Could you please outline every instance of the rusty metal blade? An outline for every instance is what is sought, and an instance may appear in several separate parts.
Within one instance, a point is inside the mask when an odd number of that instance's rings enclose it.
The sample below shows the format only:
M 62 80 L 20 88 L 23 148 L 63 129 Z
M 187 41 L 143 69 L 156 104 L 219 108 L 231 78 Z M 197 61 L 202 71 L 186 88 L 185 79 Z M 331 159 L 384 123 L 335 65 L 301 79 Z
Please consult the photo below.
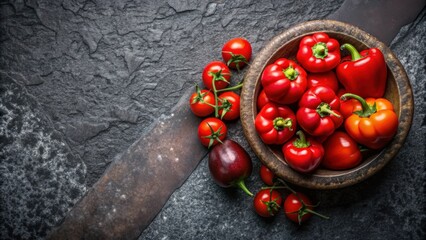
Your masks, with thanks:
M 136 239 L 161 209 L 173 192 L 182 185 L 208 151 L 199 143 L 196 128 L 201 120 L 191 113 L 188 102 L 189 97 L 193 89 L 188 89 L 170 115 L 162 117 L 155 122 L 150 130 L 131 146 L 120 158 L 113 162 L 100 179 L 86 195 L 71 211 L 65 219 L 62 225 L 51 234 L 50 239 Z
M 151 129 L 130 147 L 120 158 L 113 162 L 101 178 L 86 195 L 69 213 L 61 226 L 52 232 L 50 239 L 136 239 L 159 212 L 170 196 L 187 178 L 205 156 L 207 151 L 198 141 L 195 129 L 201 120 L 190 112 L 188 101 L 191 92 L 189 89 L 183 96 L 170 115 L 160 119 L 153 124 Z M 408 0 L 404 1 L 392 0 L 370 0 L 352 1 L 346 0 L 339 10 L 328 18 L 353 24 L 368 32 L 388 45 L 399 31 L 401 27 L 414 20 L 425 4 L 425 0 Z
M 426 0 L 351 0 L 346 0 L 338 10 L 332 14 L 328 16 L 329 19 L 342 21 L 354 25 L 371 34 L 387 45 L 389 45 L 398 33 L 401 27 L 412 22 L 426 5 Z

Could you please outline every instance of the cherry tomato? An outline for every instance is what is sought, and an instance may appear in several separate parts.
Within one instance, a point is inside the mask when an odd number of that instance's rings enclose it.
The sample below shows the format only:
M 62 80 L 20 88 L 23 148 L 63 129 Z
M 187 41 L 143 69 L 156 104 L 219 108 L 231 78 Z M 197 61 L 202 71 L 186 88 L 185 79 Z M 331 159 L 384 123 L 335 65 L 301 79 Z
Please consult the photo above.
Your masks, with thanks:
M 207 90 L 201 90 L 197 85 L 196 88 L 196 92 L 195 92 L 191 95 L 189 100 L 190 106 L 191 111 L 197 116 L 201 117 L 205 117 L 213 113 L 214 112 L 214 108 L 215 102 L 214 95 L 211 91 Z
M 346 133 L 341 131 L 336 131 L 323 143 L 325 154 L 321 164 L 325 168 L 333 170 L 344 170 L 352 168 L 356 166 L 361 163 L 362 159 L 362 155 L 357 143 Z
M 284 205 L 284 210 L 287 217 L 292 221 L 300 224 L 305 221 L 312 217 L 312 213 L 311 212 L 309 212 L 313 210 L 313 206 L 309 198 L 305 195 L 302 193 L 298 192 L 295 194 L 293 193 L 289 194 L 285 200 Z
M 265 189 L 261 190 L 255 195 L 254 200 L 254 208 L 257 214 L 258 214 L 263 217 L 271 217 L 276 215 L 279 211 L 282 205 L 282 199 L 281 195 L 277 190 L 269 189 Z
M 213 61 L 209 63 L 205 66 L 205 67 L 202 74 L 202 79 L 205 87 L 208 89 L 212 90 L 213 88 L 213 81 L 215 82 L 215 86 L 216 90 L 224 89 L 225 88 L 229 85 L 231 76 L 230 70 L 226 64 L 220 61 Z
M 270 186 L 274 185 L 275 179 L 275 174 L 268 168 L 264 165 L 261 165 L 260 172 L 260 176 L 262 180 L 265 184 Z
M 198 136 L 202 144 L 203 145 L 210 148 L 211 147 L 221 142 L 226 138 L 227 132 L 227 128 L 224 122 L 219 119 L 211 117 L 205 119 L 199 124 L 198 131 Z
M 222 49 L 222 55 L 224 62 L 226 62 L 229 67 L 233 69 L 237 69 L 238 70 L 247 64 L 250 60 L 252 53 L 252 49 L 251 45 L 246 39 L 242 38 L 234 38 L 225 43 Z
M 219 106 L 222 107 L 219 111 L 219 116 L 221 116 L 221 119 L 230 121 L 231 120 L 235 120 L 239 118 L 240 114 L 240 96 L 233 92 L 229 91 L 223 93 L 218 96 L 219 100 Z
M 257 99 L 257 108 L 259 112 L 263 107 L 264 106 L 268 103 L 270 102 L 270 101 L 266 95 L 265 91 L 262 89 Z

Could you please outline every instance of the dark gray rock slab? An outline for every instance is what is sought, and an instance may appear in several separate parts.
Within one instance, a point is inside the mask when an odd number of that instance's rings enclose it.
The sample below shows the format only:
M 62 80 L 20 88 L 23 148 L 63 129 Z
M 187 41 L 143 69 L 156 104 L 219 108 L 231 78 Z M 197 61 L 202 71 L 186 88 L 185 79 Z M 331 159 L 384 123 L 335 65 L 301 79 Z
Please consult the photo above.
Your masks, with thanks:
M 24 87 L 19 84 L 12 78 L 6 74 L 0 73 L 0 207 L 0 239 L 34 239 L 43 238 L 51 228 L 59 224 L 72 206 L 82 197 L 86 190 L 86 166 L 82 160 L 71 152 L 66 141 L 61 133 L 55 130 L 50 120 L 44 113 L 34 97 L 28 94 Z

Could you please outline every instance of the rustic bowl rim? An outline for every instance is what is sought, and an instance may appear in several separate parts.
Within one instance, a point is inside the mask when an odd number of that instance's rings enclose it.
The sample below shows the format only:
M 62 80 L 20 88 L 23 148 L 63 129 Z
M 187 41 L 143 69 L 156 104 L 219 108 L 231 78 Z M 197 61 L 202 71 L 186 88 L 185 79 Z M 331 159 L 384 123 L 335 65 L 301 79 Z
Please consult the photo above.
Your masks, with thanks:
M 334 189 L 346 187 L 360 182 L 370 177 L 380 170 L 393 158 L 394 158 L 402 146 L 409 132 L 412 122 L 414 110 L 414 102 L 412 88 L 409 80 L 403 66 L 390 49 L 383 43 L 373 36 L 355 26 L 345 23 L 333 20 L 314 20 L 301 23 L 289 28 L 280 34 L 274 37 L 257 55 L 249 67 L 244 77 L 244 82 L 241 94 L 241 121 L 244 134 L 249 144 L 262 163 L 272 170 L 278 177 L 291 183 L 302 187 L 314 189 Z M 378 47 L 383 53 L 389 69 L 394 76 L 398 91 L 400 107 L 397 113 L 399 117 L 399 126 L 396 134 L 392 141 L 367 164 L 345 172 L 337 171 L 332 176 L 315 174 L 309 175 L 299 173 L 293 170 L 276 157 L 270 148 L 262 142 L 256 131 L 254 124 L 254 119 L 256 115 L 256 102 L 254 98 L 256 90 L 257 82 L 266 64 L 277 52 L 284 44 L 301 37 L 318 31 L 339 34 L 344 34 L 356 39 L 368 47 Z

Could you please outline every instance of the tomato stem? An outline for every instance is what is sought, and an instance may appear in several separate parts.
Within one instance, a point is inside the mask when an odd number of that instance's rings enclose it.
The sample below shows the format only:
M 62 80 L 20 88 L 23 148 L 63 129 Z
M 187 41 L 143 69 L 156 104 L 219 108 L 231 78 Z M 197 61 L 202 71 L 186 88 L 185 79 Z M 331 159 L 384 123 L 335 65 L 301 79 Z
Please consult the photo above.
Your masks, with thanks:
M 203 138 L 207 138 L 211 140 L 209 140 L 208 148 L 210 149 L 213 145 L 215 140 L 219 142 L 219 143 L 223 143 L 220 139 L 220 138 L 223 134 L 221 133 L 222 127 L 222 126 L 215 132 L 209 123 L 207 123 L 208 126 L 210 130 L 211 134 L 207 136 L 203 136 Z
M 239 54 L 234 54 L 233 52 L 229 51 L 222 51 L 222 53 L 226 53 L 232 56 L 231 57 L 226 63 L 229 68 L 231 64 L 234 63 L 239 74 L 240 70 L 240 63 L 247 64 L 248 64 L 248 62 L 246 58 L 243 55 Z
M 297 192 L 290 187 L 288 185 L 285 181 L 279 178 L 277 178 L 280 183 L 284 185 L 282 186 L 275 186 L 275 185 L 271 187 L 262 187 L 262 189 L 278 189 L 282 188 L 287 189 L 293 193 L 298 199 L 302 205 L 300 209 L 296 211 L 292 212 L 288 212 L 291 214 L 292 213 L 298 213 L 299 217 L 299 224 L 301 224 L 301 217 L 306 213 L 310 213 L 320 217 L 324 219 L 329 219 L 329 217 L 321 214 L 315 211 L 308 208 L 306 207 L 308 206 L 297 193 Z M 301 136 L 302 134 L 304 139 L 303 131 L 302 133 L 300 130 L 297 132 L 301 132 L 301 134 Z
M 236 182 L 235 185 L 241 189 L 250 196 L 253 197 L 254 195 L 254 194 L 250 192 L 248 188 L 246 186 L 244 180 L 240 180 Z
M 306 208 L 305 211 L 320 217 L 324 219 L 330 219 L 330 217 L 323 215 L 315 211 L 308 208 Z
M 214 109 L 216 119 L 217 118 L 219 117 L 218 110 L 219 112 L 218 105 L 218 97 L 216 88 L 215 84 L 217 80 L 214 76 L 213 78 L 212 83 L 213 92 L 215 100 L 215 104 Z
M 271 187 L 280 188 L 278 187 L 282 188 L 287 189 L 293 193 L 294 194 L 296 194 L 296 191 L 294 190 L 289 186 L 288 185 L 285 181 L 279 178 L 276 179 L 282 184 L 284 185 L 282 187 L 278 186 L 275 186 L 275 185 Z
M 194 97 L 191 103 L 192 104 L 201 103 L 205 103 L 203 99 L 206 94 L 207 93 L 201 93 L 201 90 L 199 86 L 197 85 L 199 84 L 195 84 L 196 93 L 196 97 Z
M 243 84 L 244 83 L 240 83 L 240 84 L 230 87 L 218 90 L 215 90 L 219 93 L 220 92 L 230 91 L 237 90 L 241 88 L 242 88 Z
M 207 102 L 203 101 L 203 103 L 214 108 L 215 108 L 215 105 L 211 104 Z

